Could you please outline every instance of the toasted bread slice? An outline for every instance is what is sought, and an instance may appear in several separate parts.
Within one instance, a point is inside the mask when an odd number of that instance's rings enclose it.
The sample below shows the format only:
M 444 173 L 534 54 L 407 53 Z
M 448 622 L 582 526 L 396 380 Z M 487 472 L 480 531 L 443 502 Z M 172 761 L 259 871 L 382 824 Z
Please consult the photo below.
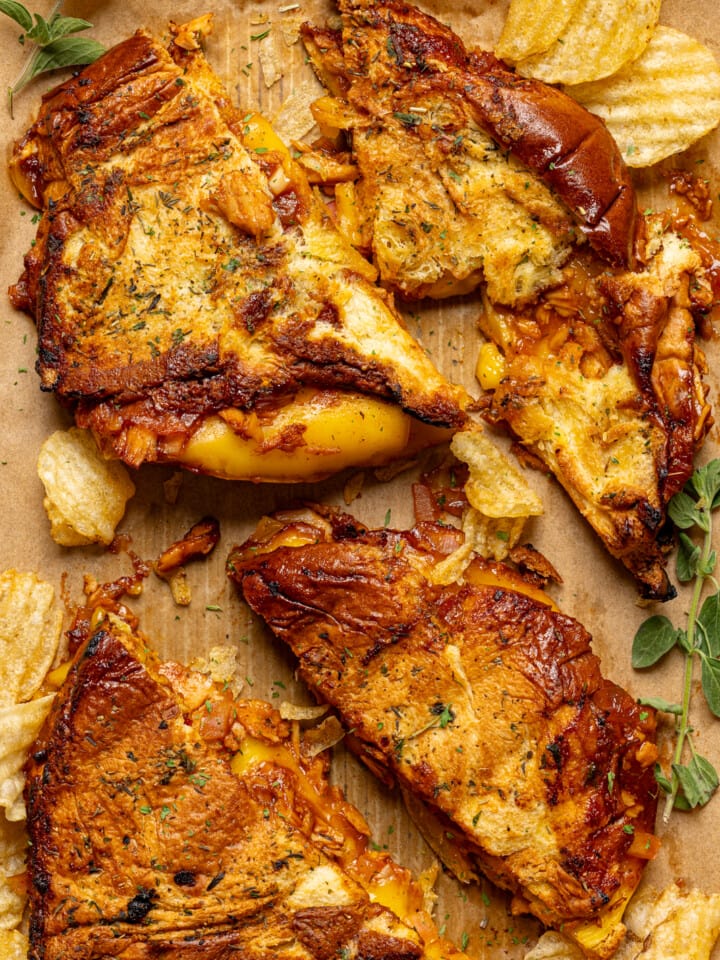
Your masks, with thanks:
M 328 960 L 335 957 L 463 960 L 464 955 L 439 935 L 426 912 L 420 886 L 384 852 L 371 850 L 363 817 L 326 781 L 327 763 L 322 755 L 312 756 L 277 711 L 261 701 L 238 700 L 207 676 L 156 659 L 127 616 L 97 611 L 88 637 L 80 648 L 28 764 L 28 803 L 31 957 L 46 960 L 96 960 L 107 957 L 161 958 L 282 957 L 292 960 Z M 403 920 L 382 904 L 389 901 L 402 906 Z
M 643 597 L 664 601 L 676 596 L 665 567 L 674 540 L 667 516 L 668 501 L 682 489 L 694 470 L 694 458 L 714 420 L 703 379 L 707 364 L 696 333 L 712 289 L 700 254 L 684 237 L 654 218 L 653 250 L 642 271 L 598 271 L 596 265 L 579 256 L 567 266 L 563 284 L 523 311 L 506 311 L 487 302 L 479 325 L 495 348 L 495 372 L 487 381 L 486 416 L 493 422 L 506 425 L 529 460 L 551 470 L 609 550 L 632 574 Z
M 577 239 L 586 238 L 610 262 L 628 265 L 633 257 L 636 194 L 617 147 L 602 123 L 559 90 L 517 76 L 490 53 L 469 53 L 454 31 L 414 6 L 397 0 L 341 0 L 342 31 L 305 25 L 304 38 L 312 63 L 333 97 L 317 102 L 313 112 L 322 126 L 348 130 L 361 177 L 355 188 L 355 209 L 384 284 L 410 297 L 443 297 L 467 292 L 484 282 L 493 300 L 511 304 L 526 301 L 558 280 L 559 271 Z
M 695 336 L 719 291 L 713 264 L 719 253 L 708 248 L 705 231 L 686 226 L 694 211 L 684 209 L 679 216 L 637 215 L 634 183 L 605 125 L 556 89 L 520 78 L 489 54 L 469 52 L 450 28 L 402 0 L 341 0 L 342 30 L 305 25 L 304 36 L 311 59 L 332 96 L 321 99 L 313 108 L 321 123 L 348 131 L 361 176 L 356 184 L 337 188 L 341 225 L 376 262 L 383 283 L 407 296 L 440 297 L 482 287 L 485 305 L 479 324 L 489 343 L 482 348 L 479 372 L 489 420 L 508 427 L 527 460 L 553 473 L 612 554 L 628 568 L 644 597 L 666 601 L 676 594 L 665 569 L 672 538 L 665 508 L 690 477 L 694 458 L 712 421 L 703 380 L 705 361 Z
M 569 934 L 592 957 L 609 957 L 623 937 L 622 912 L 657 844 L 652 834 L 657 791 L 652 768 L 657 757 L 654 711 L 639 707 L 629 694 L 602 676 L 585 628 L 530 591 L 505 567 L 477 559 L 465 570 L 463 583 L 438 584 L 433 576 L 444 531 L 427 522 L 412 531 L 366 530 L 350 517 L 327 510 L 283 517 L 230 554 L 229 571 L 250 606 L 297 655 L 299 672 L 319 698 L 335 707 L 348 727 L 360 758 L 387 782 L 397 782 L 420 809 L 422 825 L 446 863 L 466 881 L 481 872 L 515 895 L 514 906 Z
M 11 293 L 15 304 L 30 311 L 38 323 L 40 384 L 74 409 L 79 425 L 91 427 L 103 450 L 135 466 L 145 461 L 176 461 L 198 470 L 253 479 L 305 479 L 333 473 L 344 465 L 384 461 L 408 445 L 409 419 L 446 428 L 462 423 L 467 394 L 447 382 L 404 326 L 389 297 L 373 285 L 375 271 L 335 230 L 328 211 L 285 146 L 259 114 L 236 109 L 200 50 L 197 33 L 208 28 L 203 18 L 192 28 L 177 28 L 169 50 L 147 33 L 138 32 L 45 97 L 37 120 L 15 149 L 10 168 L 16 185 L 44 211 L 35 245 L 26 257 L 24 275 Z

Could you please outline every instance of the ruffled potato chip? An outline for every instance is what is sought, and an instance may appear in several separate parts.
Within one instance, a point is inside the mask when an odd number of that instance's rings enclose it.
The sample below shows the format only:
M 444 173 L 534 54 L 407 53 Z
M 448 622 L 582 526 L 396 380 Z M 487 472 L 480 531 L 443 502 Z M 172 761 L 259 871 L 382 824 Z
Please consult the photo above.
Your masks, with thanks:
M 543 507 L 539 498 L 527 483 L 517 467 L 488 439 L 480 425 L 473 423 L 454 435 L 450 447 L 454 457 L 468 465 L 469 475 L 464 488 L 469 505 L 464 514 L 462 526 L 465 539 L 461 546 L 435 565 L 429 575 L 434 583 L 445 584 L 461 580 L 475 553 L 488 559 L 503 560 L 519 539 L 528 517 L 542 515 Z
M 708 960 L 720 932 L 720 894 L 706 894 L 696 889 L 682 890 L 674 883 L 662 891 L 648 890 L 631 901 L 623 918 L 627 928 L 627 935 L 614 956 L 614 960 L 670 960 L 677 957 L 686 960 Z M 525 956 L 525 960 L 584 960 L 584 954 L 560 933 L 548 930 Z
M 13 822 L 25 819 L 26 812 L 23 796 L 23 791 L 25 780 L 23 769 L 28 749 L 36 738 L 54 699 L 53 694 L 35 700 L 6 707 L 0 709 L 0 807 L 4 808 L 6 820 Z
M 29 948 L 29 942 L 26 936 L 17 930 L 0 930 L 0 956 L 5 960 L 26 960 Z
M 629 166 L 645 167 L 686 149 L 720 123 L 720 67 L 712 52 L 698 41 L 677 30 L 662 26 L 658 27 L 644 53 L 613 76 L 603 80 L 566 87 L 566 92 L 592 112 L 603 118 Z
M 470 474 L 464 489 L 470 504 L 484 516 L 494 520 L 525 518 L 542 514 L 543 510 L 541 501 L 526 481 L 519 469 L 490 441 L 481 427 L 474 424 L 454 434 L 450 448 L 454 456 L 468 465 Z
M 46 492 L 44 506 L 51 524 L 51 537 L 61 546 L 77 546 L 93 543 L 110 544 L 115 534 L 115 529 L 124 515 L 126 503 L 135 494 L 135 488 L 124 465 L 118 461 L 107 460 L 102 456 L 89 432 L 74 427 L 66 431 L 56 431 L 42 445 L 38 460 L 38 473 Z
M 514 63 L 535 54 L 547 51 L 566 26 L 581 0 L 520 0 L 511 0 L 501 34 L 494 51 L 498 57 L 510 63 Z
M 0 573 L 0 709 L 29 699 L 37 692 L 56 655 L 62 630 L 62 612 L 54 606 L 54 587 L 40 580 L 35 574 L 10 570 Z
M 516 63 L 517 72 L 551 83 L 576 84 L 599 79 L 613 74 L 625 64 L 641 55 L 650 40 L 659 18 L 661 0 L 586 0 L 577 6 L 565 27 L 551 46 L 544 52 L 527 57 Z
M 628 935 L 618 954 L 618 960 L 666 960 L 673 957 L 681 957 L 685 960 L 708 960 L 720 932 L 720 894 L 706 894 L 696 889 L 683 890 L 673 883 L 659 894 L 653 891 L 634 899 L 627 910 L 624 920 L 628 929 Z

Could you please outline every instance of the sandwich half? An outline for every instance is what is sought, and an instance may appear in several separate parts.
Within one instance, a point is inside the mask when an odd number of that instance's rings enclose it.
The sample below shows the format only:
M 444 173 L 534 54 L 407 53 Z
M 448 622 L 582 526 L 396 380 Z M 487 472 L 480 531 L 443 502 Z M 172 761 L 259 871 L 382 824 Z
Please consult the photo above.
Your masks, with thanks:
M 336 231 L 327 209 L 288 150 L 262 115 L 235 107 L 201 51 L 201 40 L 211 27 L 209 16 L 173 29 L 169 47 L 141 30 L 45 96 L 37 119 L 13 152 L 10 172 L 19 190 L 43 212 L 36 239 L 10 299 L 33 316 L 38 328 L 38 370 L 43 390 L 51 391 L 74 412 L 78 424 L 91 429 L 103 451 L 135 467 L 144 462 L 170 462 L 224 477 L 259 480 L 317 479 L 350 465 L 382 463 L 402 453 L 411 443 L 437 441 L 437 428 L 456 428 L 464 421 L 468 395 L 443 377 L 405 327 L 390 298 L 374 285 L 375 270 Z
M 466 956 L 441 937 L 426 911 L 421 886 L 385 852 L 372 850 L 364 819 L 327 780 L 327 754 L 313 754 L 297 727 L 263 701 L 236 699 L 227 687 L 176 663 L 158 661 L 127 611 L 112 603 L 114 611 L 97 608 L 75 637 L 86 633 L 28 762 L 26 793 L 29 837 L 30 959 L 35 960 L 104 960 L 108 958 L 210 960 L 286 958 L 290 960 L 328 960 L 342 956 L 371 960 L 462 960 Z
M 623 938 L 622 914 L 647 862 L 659 849 L 653 831 L 657 789 L 653 769 L 657 754 L 653 710 L 639 706 L 627 692 L 602 676 L 586 630 L 503 564 L 476 558 L 464 571 L 462 582 L 442 582 L 436 575 L 447 550 L 447 528 L 428 521 L 409 531 L 368 530 L 345 514 L 321 508 L 268 517 L 256 535 L 230 553 L 228 569 L 246 601 L 297 657 L 298 671 L 319 700 L 337 709 L 359 756 L 385 783 L 400 785 L 420 826 L 445 862 L 465 882 L 482 874 L 513 894 L 513 907 L 570 936 L 590 958 L 609 958 Z
M 346 138 L 359 178 L 335 186 L 340 227 L 377 266 L 382 284 L 408 298 L 439 298 L 482 290 L 477 316 L 484 339 L 478 369 L 488 420 L 508 428 L 525 460 L 553 473 L 613 556 L 626 566 L 645 598 L 668 599 L 675 595 L 664 568 L 670 543 L 666 505 L 691 476 L 694 458 L 713 420 L 703 379 L 707 364 L 696 338 L 720 292 L 714 264 L 720 253 L 688 202 L 666 213 L 639 212 L 632 178 L 605 124 L 557 88 L 518 75 L 487 51 L 470 50 L 449 27 L 403 0 L 340 0 L 341 29 L 305 24 L 304 36 L 309 55 L 328 92 L 312 109 L 326 134 Z M 676 192 L 708 197 L 706 186 L 688 174 Z

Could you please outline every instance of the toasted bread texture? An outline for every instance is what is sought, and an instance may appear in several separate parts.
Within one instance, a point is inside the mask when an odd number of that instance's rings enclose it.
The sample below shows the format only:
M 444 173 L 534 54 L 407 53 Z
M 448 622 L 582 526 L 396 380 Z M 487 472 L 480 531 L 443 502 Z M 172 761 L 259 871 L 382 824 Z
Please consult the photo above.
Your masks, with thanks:
M 266 536 L 250 540 L 232 552 L 228 568 L 250 606 L 297 656 L 299 672 L 319 698 L 334 706 L 350 729 L 357 754 L 387 783 L 398 783 L 421 811 L 420 821 L 446 863 L 465 881 L 482 873 L 515 895 L 514 906 L 571 935 L 591 957 L 609 957 L 623 936 L 621 914 L 657 844 L 652 834 L 656 791 L 653 768 L 657 756 L 654 715 L 602 674 L 584 627 L 523 590 L 517 579 L 478 559 L 465 570 L 463 583 L 436 584 L 431 573 L 442 556 L 443 529 L 427 522 L 410 531 L 367 530 L 347 516 L 325 510 L 319 515 L 280 518 L 282 525 L 265 525 Z
M 454 31 L 414 6 L 395 0 L 341 0 L 342 31 L 306 25 L 303 35 L 313 64 L 335 101 L 316 104 L 317 119 L 351 132 L 353 150 L 362 178 L 356 186 L 356 206 L 383 283 L 412 297 L 462 294 L 484 282 L 492 299 L 505 303 L 521 303 L 558 280 L 559 270 L 575 242 L 586 238 L 606 260 L 626 266 L 632 261 L 635 227 L 635 194 L 627 169 L 604 124 L 558 90 L 516 75 L 491 54 L 469 52 Z
M 696 336 L 719 293 L 713 263 L 719 254 L 703 229 L 688 227 L 698 213 L 686 204 L 679 216 L 637 213 L 634 184 L 604 123 L 556 89 L 518 76 L 488 53 L 469 51 L 450 28 L 402 0 L 341 0 L 342 29 L 306 26 L 304 35 L 309 54 L 330 94 L 314 106 L 319 121 L 347 132 L 361 177 L 354 185 L 337 187 L 341 225 L 377 265 L 383 283 L 409 297 L 440 297 L 482 288 L 484 302 L 478 323 L 488 343 L 481 349 L 479 371 L 488 419 L 509 429 L 526 461 L 554 474 L 612 555 L 627 567 L 644 597 L 665 600 L 676 594 L 664 568 L 672 537 L 666 511 L 669 500 L 685 484 L 712 419 L 703 379 L 705 360 Z M 702 194 L 689 174 L 677 192 Z
M 263 452 L 295 450 L 316 442 L 303 439 L 307 424 L 322 418 L 324 409 L 347 398 L 364 397 L 371 412 L 388 407 L 430 424 L 453 428 L 463 421 L 467 395 L 444 379 L 404 326 L 389 297 L 373 285 L 374 269 L 336 232 L 328 212 L 288 150 L 262 116 L 235 108 L 189 30 L 177 27 L 169 48 L 140 31 L 45 97 L 36 122 L 15 149 L 10 169 L 18 187 L 44 214 L 22 278 L 10 293 L 15 304 L 31 312 L 38 326 L 40 384 L 74 409 L 79 425 L 91 427 L 104 451 L 136 466 L 145 461 L 179 461 L 200 427 L 219 422 L 239 440 L 255 440 L 258 479 L 262 479 Z M 295 418 L 271 431 L 281 413 L 304 391 Z M 349 460 L 373 457 L 360 447 L 344 444 Z M 190 467 L 203 470 L 202 458 L 188 457 Z M 363 426 L 358 409 L 352 410 L 358 432 Z M 390 425 L 401 435 L 404 418 Z M 291 463 L 280 479 L 293 479 Z
M 379 960 L 419 960 L 433 943 L 432 957 L 463 960 L 464 955 L 441 937 L 427 915 L 418 884 L 386 854 L 370 850 L 364 819 L 326 779 L 327 763 L 323 755 L 311 756 L 276 710 L 261 701 L 235 700 L 226 688 L 177 664 L 159 662 L 127 618 L 109 612 L 98 618 L 78 653 L 28 763 L 28 803 L 31 960 L 98 960 L 108 957 L 259 960 L 274 956 L 297 960 L 324 960 L 343 955 Z M 383 893 L 408 907 L 404 922 L 382 903 Z

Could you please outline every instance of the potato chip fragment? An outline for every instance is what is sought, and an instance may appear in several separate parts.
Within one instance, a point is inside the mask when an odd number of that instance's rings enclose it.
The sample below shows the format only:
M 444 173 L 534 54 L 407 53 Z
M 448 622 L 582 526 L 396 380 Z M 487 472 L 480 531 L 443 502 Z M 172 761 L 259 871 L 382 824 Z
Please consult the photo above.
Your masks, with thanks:
M 337 716 L 331 715 L 324 720 L 317 726 L 311 727 L 303 732 L 302 743 L 302 749 L 304 754 L 309 757 L 314 757 L 342 741 L 345 736 L 345 731 Z
M 295 704 L 289 701 L 281 701 L 278 708 L 281 718 L 285 720 L 302 721 L 313 721 L 318 719 L 327 713 L 329 706 L 325 704 L 310 706 Z
M 26 758 L 26 752 L 37 736 L 53 701 L 54 693 L 39 699 L 0 708 L 0 807 L 4 809 L 6 820 L 13 822 L 25 819 L 26 813 L 23 792 L 25 780 L 23 768 Z
M 609 76 L 630 61 L 640 56 L 648 44 L 658 22 L 661 0 L 587 0 L 576 7 L 566 26 L 548 50 L 525 58 L 515 64 L 518 73 L 550 83 L 576 84 Z
M 25 853 L 28 842 L 27 833 L 23 822 L 8 822 L 0 810 L 0 957 L 6 960 L 16 956 L 9 948 L 18 944 L 18 937 L 11 935 L 11 931 L 21 923 L 26 904 L 26 895 L 23 882 L 23 876 L 25 869 Z M 21 959 L 26 960 L 27 947 Z
M 124 515 L 126 503 L 135 494 L 135 487 L 124 465 L 118 461 L 106 460 L 99 451 L 91 434 L 87 431 L 74 427 L 66 431 L 56 431 L 42 445 L 38 459 L 38 474 L 45 488 L 44 506 L 51 525 L 51 535 L 54 541 L 63 546 L 77 546 L 93 543 L 110 544 L 115 534 L 115 530 Z
M 287 53 L 281 32 L 274 28 L 274 24 L 270 23 L 266 31 L 258 36 L 257 57 L 261 65 L 263 80 L 266 88 L 270 88 L 282 78 L 287 58 Z
M 286 144 L 290 144 L 294 140 L 302 140 L 316 125 L 315 119 L 310 111 L 310 105 L 325 92 L 319 80 L 312 74 L 308 74 L 296 83 L 291 92 L 284 100 L 272 118 L 273 127 L 277 133 Z
M 0 930 L 0 955 L 5 960 L 26 960 L 29 949 L 29 942 L 26 936 L 17 930 Z
M 581 0 L 521 0 L 511 0 L 501 34 L 494 51 L 498 57 L 510 63 L 514 63 L 532 55 L 546 51 L 562 32 Z
M 584 955 L 577 945 L 572 943 L 560 933 L 549 930 L 542 935 L 536 945 L 526 954 L 524 960 L 584 960 Z
M 647 890 L 632 900 L 623 918 L 627 928 L 627 934 L 614 956 L 614 960 L 708 960 L 720 932 L 720 894 L 705 894 L 697 889 L 683 890 L 674 883 L 662 891 Z M 548 930 L 525 956 L 525 960 L 584 960 L 584 954 L 560 933 Z
M 449 448 L 455 457 L 468 465 L 469 473 L 464 489 L 469 505 L 463 516 L 462 527 L 465 539 L 461 546 L 435 565 L 429 575 L 433 583 L 444 584 L 461 581 L 466 568 L 476 554 L 489 559 L 503 560 L 518 541 L 528 518 L 542 514 L 542 503 L 516 467 L 488 438 L 479 424 L 471 424 L 454 435 Z
M 720 932 L 720 894 L 706 894 L 696 889 L 684 890 L 673 883 L 658 895 L 655 891 L 634 899 L 629 906 L 624 918 L 628 931 L 627 938 L 617 955 L 618 960 L 671 960 L 676 957 L 685 960 L 708 960 Z
M 712 51 L 698 41 L 675 29 L 661 26 L 656 29 L 648 46 L 640 57 L 607 79 L 565 87 L 566 92 L 589 110 L 605 121 L 627 164 L 634 167 L 645 167 L 686 149 L 720 123 L 720 67 Z
M 217 645 L 210 648 L 206 656 L 193 659 L 189 665 L 190 669 L 208 674 L 214 682 L 227 686 L 236 697 L 240 694 L 244 682 L 238 677 L 239 667 L 236 647 L 229 645 Z
M 465 490 L 470 504 L 484 516 L 491 519 L 526 518 L 543 514 L 542 502 L 528 484 L 518 468 L 492 443 L 479 425 L 474 424 L 454 434 L 450 448 L 454 456 L 468 465 L 470 474 Z
M 28 700 L 37 692 L 56 655 L 62 630 L 62 613 L 54 604 L 54 588 L 32 573 L 10 570 L 0 573 L 0 709 Z

